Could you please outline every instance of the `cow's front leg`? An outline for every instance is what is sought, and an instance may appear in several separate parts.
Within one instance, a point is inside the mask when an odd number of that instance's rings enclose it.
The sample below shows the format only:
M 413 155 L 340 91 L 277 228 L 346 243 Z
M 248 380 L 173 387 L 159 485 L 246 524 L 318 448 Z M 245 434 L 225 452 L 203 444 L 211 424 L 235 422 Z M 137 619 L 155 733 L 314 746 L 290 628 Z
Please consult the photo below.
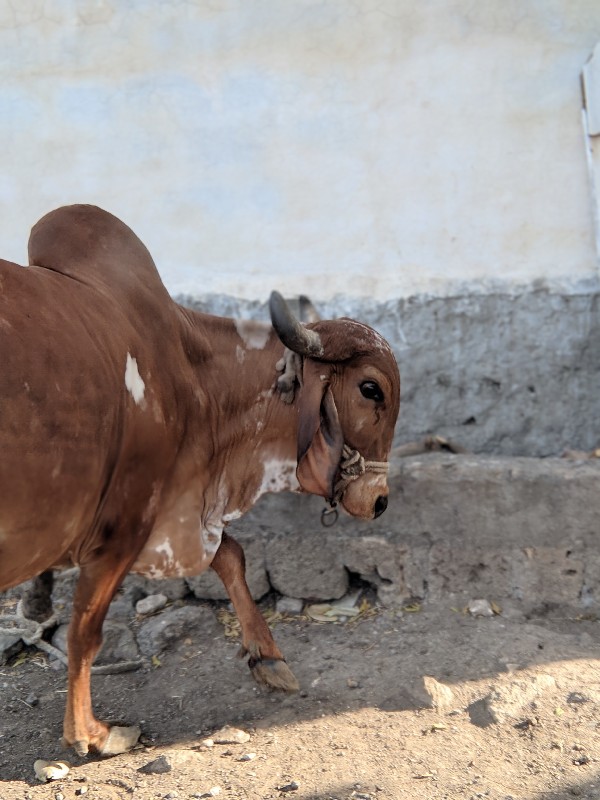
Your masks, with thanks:
M 72 746 L 81 757 L 92 750 L 104 755 L 114 755 L 125 752 L 135 744 L 140 734 L 139 727 L 111 727 L 95 718 L 92 707 L 90 680 L 92 663 L 102 644 L 102 626 L 110 602 L 131 565 L 131 559 L 119 560 L 114 556 L 106 556 L 82 566 L 74 598 L 73 612 L 68 633 L 68 691 L 64 725 L 63 741 L 65 745 Z
M 243 548 L 230 536 L 223 532 L 222 540 L 211 565 L 222 581 L 233 604 L 242 629 L 242 641 L 241 656 L 249 654 L 249 666 L 256 681 L 269 687 L 290 692 L 298 691 L 299 686 L 297 680 L 287 665 L 280 650 L 275 643 L 268 625 L 259 611 L 250 593 L 245 578 L 245 560 Z

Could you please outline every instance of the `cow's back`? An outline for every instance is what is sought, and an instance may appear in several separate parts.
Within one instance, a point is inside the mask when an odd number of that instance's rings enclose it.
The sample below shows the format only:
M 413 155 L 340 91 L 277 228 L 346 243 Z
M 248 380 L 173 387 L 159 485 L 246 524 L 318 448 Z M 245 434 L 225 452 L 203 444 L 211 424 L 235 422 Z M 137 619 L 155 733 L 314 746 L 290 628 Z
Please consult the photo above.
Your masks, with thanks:
M 78 559 L 80 549 L 93 543 L 94 529 L 102 524 L 102 509 L 110 504 L 113 478 L 121 462 L 137 458 L 137 450 L 152 449 L 165 424 L 164 393 L 142 377 L 158 373 L 157 347 L 169 330 L 174 306 L 161 283 L 150 255 L 134 234 L 116 218 L 90 206 L 76 206 L 50 213 L 33 228 L 30 244 L 30 268 L 0 261 L 0 522 L 0 588 L 19 582 L 54 564 Z M 98 224 L 98 237 L 93 236 L 94 219 Z
M 41 266 L 69 277 L 100 290 L 108 291 L 116 303 L 138 304 L 142 303 L 152 306 L 164 304 L 169 298 L 149 251 L 133 231 L 117 217 L 93 205 L 78 204 L 59 208 L 48 213 L 37 222 L 32 229 L 28 244 L 29 264 Z

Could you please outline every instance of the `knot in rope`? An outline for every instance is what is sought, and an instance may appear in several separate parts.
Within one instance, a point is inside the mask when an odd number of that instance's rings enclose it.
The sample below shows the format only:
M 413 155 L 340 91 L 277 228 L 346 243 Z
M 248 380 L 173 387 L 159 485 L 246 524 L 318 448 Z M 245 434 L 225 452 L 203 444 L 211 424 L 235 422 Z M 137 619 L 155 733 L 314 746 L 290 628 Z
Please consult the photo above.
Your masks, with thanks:
M 55 612 L 46 620 L 39 622 L 25 617 L 23 611 L 23 601 L 19 600 L 15 614 L 0 614 L 0 633 L 20 639 L 27 646 L 33 646 L 60 661 L 64 666 L 68 666 L 68 657 L 61 650 L 44 640 L 43 635 L 46 630 L 56 626 L 59 621 Z M 102 665 L 93 665 L 90 670 L 95 674 L 106 674 L 119 673 L 139 669 L 143 664 L 141 658 Z
M 19 600 L 15 614 L 0 614 L 0 621 L 0 633 L 20 639 L 27 646 L 33 646 L 60 660 L 63 664 L 67 665 L 67 658 L 61 651 L 43 639 L 44 631 L 57 625 L 57 618 L 55 614 L 43 622 L 38 622 L 24 616 L 22 609 L 22 600 Z
M 342 451 L 342 458 L 340 462 L 339 472 L 340 476 L 334 488 L 334 494 L 332 499 L 332 503 L 337 503 L 350 483 L 356 480 L 368 471 L 378 474 L 387 474 L 389 467 L 388 461 L 382 462 L 367 460 L 357 451 L 344 444 Z

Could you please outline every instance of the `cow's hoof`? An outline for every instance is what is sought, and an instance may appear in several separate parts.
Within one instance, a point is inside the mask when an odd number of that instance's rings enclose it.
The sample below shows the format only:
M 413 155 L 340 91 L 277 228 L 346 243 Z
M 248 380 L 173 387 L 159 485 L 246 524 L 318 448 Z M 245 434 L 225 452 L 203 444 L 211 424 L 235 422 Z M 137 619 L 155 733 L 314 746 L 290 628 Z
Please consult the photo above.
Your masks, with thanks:
M 107 738 L 103 746 L 99 751 L 101 756 L 111 756 L 121 754 L 129 751 L 138 741 L 141 731 L 138 726 L 124 727 L 113 726 L 111 727 Z
M 83 757 L 87 756 L 89 752 L 89 742 L 86 740 L 78 740 L 72 743 L 70 742 L 63 736 L 60 740 L 60 743 L 63 750 L 68 750 L 72 748 L 78 756 Z
M 78 756 L 83 757 L 87 756 L 89 751 L 89 743 L 86 741 L 80 740 L 82 741 L 77 741 L 73 743 L 72 747 L 75 751 Z
M 250 658 L 248 663 L 254 678 L 260 684 L 265 685 L 271 688 L 291 693 L 295 692 L 299 690 L 299 685 L 297 679 L 284 661 L 277 659 L 264 659 Z

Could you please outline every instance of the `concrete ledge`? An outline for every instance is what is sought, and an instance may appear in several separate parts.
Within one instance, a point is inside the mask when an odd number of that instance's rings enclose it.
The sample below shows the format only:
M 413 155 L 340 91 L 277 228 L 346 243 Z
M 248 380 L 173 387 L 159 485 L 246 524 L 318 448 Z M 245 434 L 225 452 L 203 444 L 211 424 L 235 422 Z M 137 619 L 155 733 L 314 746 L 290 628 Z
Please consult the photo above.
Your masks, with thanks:
M 384 605 L 404 605 L 412 599 L 462 608 L 470 599 L 483 598 L 523 612 L 568 607 L 582 611 L 600 612 L 600 461 L 573 462 L 568 460 L 432 454 L 394 461 L 392 465 L 390 506 L 383 516 L 372 522 L 361 522 L 342 515 L 334 528 L 324 528 L 319 520 L 324 503 L 320 498 L 288 494 L 265 496 L 250 513 L 229 528 L 245 549 L 248 582 L 255 599 L 274 589 L 284 595 L 309 600 L 331 600 L 345 595 L 352 572 L 372 584 Z M 132 575 L 125 580 L 123 594 L 133 602 L 145 595 L 159 592 L 176 601 L 192 591 L 199 599 L 227 599 L 224 589 L 212 570 L 188 580 L 151 581 Z M 76 571 L 69 571 L 59 579 L 57 590 L 63 604 L 69 605 Z M 8 595 L 21 595 L 23 587 L 15 587 Z M 118 611 L 118 597 L 110 607 Z
M 315 599 L 339 598 L 346 590 L 350 571 L 376 585 L 379 597 L 384 604 L 403 604 L 411 597 L 438 603 L 459 603 L 477 597 L 516 602 L 524 609 L 557 604 L 590 609 L 600 607 L 600 463 L 528 458 L 429 455 L 397 461 L 392 469 L 390 509 L 379 519 L 369 524 L 341 516 L 335 528 L 327 529 L 320 525 L 321 502 L 318 498 L 287 495 L 268 496 L 230 530 L 247 549 L 251 581 L 261 595 L 267 585 L 288 596 Z M 202 581 L 212 579 L 212 575 L 193 580 L 196 596 L 215 597 L 214 593 L 202 594 Z

